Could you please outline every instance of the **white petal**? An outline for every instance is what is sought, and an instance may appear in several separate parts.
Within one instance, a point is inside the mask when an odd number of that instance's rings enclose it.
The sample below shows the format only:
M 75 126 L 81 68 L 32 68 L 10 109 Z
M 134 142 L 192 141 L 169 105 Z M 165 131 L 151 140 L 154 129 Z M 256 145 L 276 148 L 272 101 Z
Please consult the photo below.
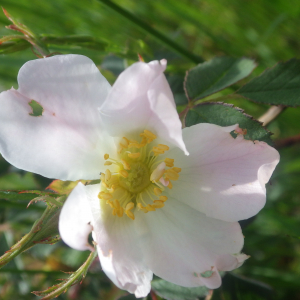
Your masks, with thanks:
M 148 64 L 140 62 L 134 64 L 124 71 L 119 77 L 115 83 L 100 111 L 107 126 L 107 129 L 111 135 L 123 137 L 125 135 L 139 133 L 145 129 L 152 131 L 166 142 L 179 147 L 186 152 L 185 146 L 182 140 L 181 123 L 178 116 L 173 96 L 167 81 L 163 73 L 165 69 L 165 62 L 154 61 Z
M 59 229 L 60 235 L 63 241 L 69 246 L 75 249 L 80 250 L 85 250 L 89 249 L 93 251 L 93 247 L 88 243 L 88 236 L 92 230 L 92 226 L 90 224 L 92 220 L 92 216 L 90 206 L 88 200 L 87 202 L 86 189 L 91 189 L 91 185 L 86 187 L 80 182 L 74 189 L 69 196 L 64 204 L 60 214 L 59 221 Z M 97 187 L 99 191 L 99 184 Z M 92 188 L 96 188 L 93 185 Z
M 18 78 L 19 82 L 19 91 L 10 90 L 0 94 L 0 151 L 6 160 L 17 167 L 52 178 L 58 178 L 63 180 L 96 179 L 103 165 L 103 155 L 107 149 L 113 148 L 112 141 L 102 129 L 100 115 L 97 109 L 105 98 L 110 87 L 106 80 L 100 73 L 91 60 L 86 57 L 78 55 L 62 55 L 27 62 L 20 70 Z M 44 109 L 42 116 L 36 117 L 30 115 L 32 110 L 28 103 L 32 100 L 38 102 Z
M 279 155 L 277 151 L 263 142 L 245 140 L 241 135 L 234 139 L 227 130 L 229 129 L 210 124 L 199 124 L 183 130 L 184 141 L 191 155 L 187 157 L 182 155 L 178 149 L 171 150 L 168 154 L 168 157 L 175 158 L 175 166 L 182 168 L 179 179 L 173 185 L 173 189 L 169 191 L 172 196 L 211 217 L 226 221 L 236 221 L 249 218 L 257 213 L 265 205 L 266 197 L 266 193 L 265 184 L 267 183 L 279 160 Z
M 212 270 L 219 255 L 236 253 L 240 251 L 243 245 L 243 236 L 239 224 L 226 222 L 207 217 L 203 214 L 182 203 L 170 197 L 165 203 L 165 207 L 146 214 L 142 212 L 136 213 L 136 227 L 139 233 L 139 238 L 145 258 L 147 264 L 153 273 L 166 280 L 179 285 L 189 287 L 205 285 L 217 287 L 220 282 L 216 275 L 209 280 L 202 280 L 201 273 Z
M 143 254 L 140 249 L 138 237 L 137 237 L 134 225 L 134 221 L 130 219 L 125 215 L 121 218 L 112 215 L 112 210 L 110 206 L 104 203 L 100 206 L 100 201 L 97 196 L 99 191 L 95 190 L 93 193 L 89 193 L 88 196 L 92 209 L 93 217 L 93 236 L 99 246 L 100 259 L 104 272 L 106 272 L 109 277 L 119 288 L 124 289 L 136 295 L 136 297 L 145 297 L 150 291 L 151 287 L 150 283 L 152 279 L 152 272 L 145 266 L 143 258 Z

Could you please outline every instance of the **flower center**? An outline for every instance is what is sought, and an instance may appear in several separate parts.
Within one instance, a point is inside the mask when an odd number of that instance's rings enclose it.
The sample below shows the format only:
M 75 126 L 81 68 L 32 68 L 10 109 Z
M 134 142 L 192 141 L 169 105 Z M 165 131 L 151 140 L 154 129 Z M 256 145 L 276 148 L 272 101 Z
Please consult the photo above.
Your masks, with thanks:
M 121 176 L 119 179 L 119 182 L 120 186 L 124 188 L 130 192 L 134 194 L 138 193 L 144 190 L 150 183 L 151 185 L 149 168 L 142 162 L 132 162 L 130 165 L 130 171 L 128 171 L 128 175 L 126 178 Z
M 110 158 L 109 154 L 103 155 L 106 161 L 104 165 L 108 166 L 115 165 L 118 171 L 111 172 L 109 168 L 103 173 L 101 173 L 101 190 L 98 196 L 102 204 L 107 204 L 111 207 L 113 216 L 121 217 L 125 214 L 134 221 L 135 218 L 134 213 L 137 208 L 145 213 L 147 213 L 163 207 L 168 198 L 164 195 L 165 187 L 172 188 L 171 180 L 174 181 L 178 180 L 181 169 L 174 166 L 174 159 L 169 158 L 159 159 L 160 156 L 170 149 L 167 145 L 159 144 L 150 148 L 149 144 L 153 142 L 156 138 L 155 134 L 145 129 L 140 135 L 143 140 L 140 142 L 123 137 L 119 144 L 118 159 Z

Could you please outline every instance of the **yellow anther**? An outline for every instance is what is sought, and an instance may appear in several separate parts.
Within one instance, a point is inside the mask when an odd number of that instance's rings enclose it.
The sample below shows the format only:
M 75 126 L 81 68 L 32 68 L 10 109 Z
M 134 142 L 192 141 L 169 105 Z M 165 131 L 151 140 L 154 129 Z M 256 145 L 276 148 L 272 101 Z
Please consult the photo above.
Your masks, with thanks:
M 127 178 L 128 176 L 128 172 L 125 170 L 120 170 L 119 173 L 122 177 Z
M 134 203 L 132 202 L 130 202 L 126 205 L 125 210 L 126 211 L 128 211 L 133 209 L 134 207 Z
M 101 173 L 100 178 L 103 183 L 105 180 L 105 174 L 103 173 Z
M 117 186 L 118 185 L 113 185 L 112 184 L 111 189 L 115 190 Z
M 124 210 L 121 206 L 117 211 L 117 213 L 118 217 L 122 217 L 124 212 Z
M 139 204 L 138 202 L 137 207 L 145 213 L 148 213 L 148 209 L 147 211 L 146 207 L 144 207 L 140 202 Z
M 128 157 L 132 158 L 136 158 L 140 157 L 141 154 L 138 152 L 136 153 L 128 153 Z
M 144 132 L 139 135 L 141 136 L 145 136 L 147 138 L 147 142 L 149 143 L 153 141 L 153 140 L 157 138 L 157 136 L 150 131 L 148 130 L 144 130 Z
M 123 137 L 124 140 L 127 145 L 129 144 L 129 139 L 125 137 Z
M 140 147 L 144 147 L 147 143 L 147 138 L 145 137 L 143 137 L 141 143 L 140 142 Z
M 109 169 L 108 168 L 105 172 L 105 181 L 108 182 L 110 181 L 111 177 L 111 173 Z
M 172 170 L 173 170 L 177 173 L 180 173 L 182 169 L 177 167 L 173 167 Z
M 172 189 L 173 186 L 170 180 L 169 183 L 167 186 L 169 189 Z
M 128 148 L 140 148 L 141 147 L 138 141 L 134 140 L 130 140 L 128 146 Z
M 162 190 L 156 187 L 155 186 L 154 190 L 153 190 L 155 195 L 158 196 L 162 193 Z
M 116 187 L 116 185 L 112 185 L 110 188 L 109 192 L 112 193 L 115 191 Z
M 169 150 L 169 147 L 166 145 L 162 144 L 158 144 L 157 147 L 162 150 L 167 151 Z
M 104 158 L 106 161 L 109 157 L 109 154 L 104 154 Z
M 112 162 L 108 161 L 107 160 L 104 164 L 105 166 L 112 165 Z
M 168 198 L 165 196 L 161 196 L 160 195 L 159 200 L 164 202 L 167 201 Z
M 134 214 L 130 211 L 125 211 L 126 215 L 133 220 L 135 219 L 135 218 Z
M 160 154 L 164 154 L 165 151 L 169 150 L 169 147 L 167 145 L 159 144 L 157 146 L 153 147 L 152 151 L 153 151 L 156 156 Z
M 128 162 L 123 159 L 121 159 L 121 162 L 125 170 L 130 170 L 130 166 Z
M 165 158 L 164 162 L 165 162 L 167 167 L 173 167 L 174 165 L 174 159 L 166 158 Z
M 119 209 L 121 207 L 119 201 L 116 199 L 114 199 L 113 202 L 115 208 Z
M 99 198 L 105 200 L 109 200 L 113 198 L 113 196 L 109 193 L 100 192 L 98 196 Z
M 160 208 L 164 207 L 164 202 L 159 200 L 155 200 L 153 204 L 151 205 L 155 208 Z
M 98 195 L 99 200 L 100 199 L 104 199 L 102 197 L 104 196 L 102 195 L 106 192 L 101 191 Z
M 127 148 L 129 144 L 129 140 L 125 137 L 123 137 L 120 142 L 121 143 L 119 143 L 122 148 Z
M 153 152 L 157 152 L 158 154 L 162 154 L 166 151 L 162 149 L 157 147 L 153 147 L 152 150 Z
M 114 208 L 114 206 L 112 200 L 108 200 L 107 199 L 106 204 L 108 204 L 112 207 L 110 208 Z
M 103 181 L 101 182 L 102 184 L 106 189 L 109 188 L 107 184 Z
M 129 202 L 126 206 L 125 210 L 125 214 L 130 218 L 133 220 L 135 219 L 135 217 L 133 213 L 130 211 L 134 208 L 134 204 L 133 202 Z
M 170 169 L 166 170 L 164 174 L 165 176 L 165 178 L 176 181 L 177 179 L 178 181 L 179 175 L 176 171 L 173 170 L 173 169 Z
M 128 147 L 129 148 L 140 148 L 140 144 L 138 143 L 130 143 Z
M 122 206 L 121 208 L 119 201 L 116 199 L 114 199 L 113 202 L 114 209 L 113 211 L 113 215 L 119 215 L 117 216 L 122 217 L 123 215 L 124 210 Z
M 155 211 L 156 210 L 154 206 L 150 204 L 149 203 L 146 207 L 147 210 L 150 211 Z
M 157 182 L 163 175 L 165 171 L 166 164 L 167 163 L 163 162 L 159 164 L 154 170 L 151 174 L 150 179 L 151 182 Z

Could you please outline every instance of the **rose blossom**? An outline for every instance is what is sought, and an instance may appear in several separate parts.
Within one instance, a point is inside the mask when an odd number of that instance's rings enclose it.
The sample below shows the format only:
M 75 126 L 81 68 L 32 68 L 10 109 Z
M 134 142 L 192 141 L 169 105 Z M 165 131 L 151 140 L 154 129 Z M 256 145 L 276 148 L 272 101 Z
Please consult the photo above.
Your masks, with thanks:
M 103 270 L 118 287 L 141 297 L 148 295 L 153 272 L 164 279 L 179 285 L 190 287 L 205 285 L 210 288 L 218 288 L 222 282 L 218 271 L 230 271 L 240 266 L 248 256 L 240 253 L 243 246 L 243 236 L 238 221 L 254 216 L 264 206 L 266 198 L 265 186 L 279 160 L 278 152 L 263 142 L 245 140 L 241 133 L 234 139 L 229 132 L 239 129 L 238 125 L 223 127 L 210 124 L 198 124 L 182 130 L 172 93 L 163 73 L 166 67 L 166 61 L 138 62 L 126 69 L 111 87 L 90 59 L 79 55 L 61 55 L 27 62 L 20 70 L 18 77 L 19 88 L 0 93 L 0 151 L 4 158 L 16 167 L 48 177 L 64 180 L 101 179 L 101 183 L 87 186 L 79 183 L 69 196 L 62 209 L 59 222 L 59 228 L 62 239 L 71 247 L 79 250 L 92 249 L 87 240 L 90 231 L 97 245 L 99 256 Z M 33 99 L 43 107 L 42 116 L 32 116 L 29 104 Z

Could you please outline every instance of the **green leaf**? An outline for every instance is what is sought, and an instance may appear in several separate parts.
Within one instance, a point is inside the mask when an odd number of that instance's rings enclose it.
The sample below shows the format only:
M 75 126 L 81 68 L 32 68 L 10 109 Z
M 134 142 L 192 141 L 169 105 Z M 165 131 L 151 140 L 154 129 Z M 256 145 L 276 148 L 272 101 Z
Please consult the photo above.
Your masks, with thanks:
M 208 293 L 209 289 L 203 286 L 194 288 L 188 288 L 179 286 L 161 279 L 157 279 L 152 281 L 152 289 L 161 297 L 168 300 L 196 300 L 200 297 L 205 297 Z
M 22 203 L 26 203 L 27 205 L 28 201 L 29 201 L 37 197 L 38 196 L 54 196 L 58 197 L 58 195 L 53 193 L 44 192 L 32 190 L 33 191 L 0 191 L 0 199 L 6 200 L 11 202 Z
M 261 123 L 254 119 L 250 116 L 244 113 L 242 109 L 235 107 L 231 104 L 224 103 L 218 102 L 206 102 L 193 107 L 187 114 L 185 120 L 185 126 L 189 127 L 190 126 L 200 123 L 208 123 L 215 124 L 221 126 L 228 126 L 236 124 L 239 124 L 240 128 L 248 130 L 244 137 L 250 140 L 258 140 L 263 141 L 269 144 L 272 144 L 272 141 L 270 137 L 271 133 L 263 127 Z
M 238 58 L 240 59 L 224 56 L 216 57 L 209 61 L 200 64 L 194 68 L 187 72 L 184 85 L 188 97 L 191 101 L 203 98 L 207 96 L 217 92 L 231 85 L 248 76 L 253 70 L 256 66 L 255 62 L 248 58 Z
M 272 68 L 265 71 L 259 76 L 253 79 L 248 83 L 240 88 L 237 93 L 255 102 L 275 105 L 296 106 L 300 106 L 300 60 L 295 58 L 285 62 L 279 63 Z
M 258 281 L 246 278 L 247 277 L 240 276 L 233 273 L 227 273 L 225 277 L 223 278 L 223 282 L 221 288 L 213 292 L 213 296 L 211 300 L 217 300 L 221 299 L 226 300 L 269 300 L 274 299 L 273 291 L 270 286 Z

